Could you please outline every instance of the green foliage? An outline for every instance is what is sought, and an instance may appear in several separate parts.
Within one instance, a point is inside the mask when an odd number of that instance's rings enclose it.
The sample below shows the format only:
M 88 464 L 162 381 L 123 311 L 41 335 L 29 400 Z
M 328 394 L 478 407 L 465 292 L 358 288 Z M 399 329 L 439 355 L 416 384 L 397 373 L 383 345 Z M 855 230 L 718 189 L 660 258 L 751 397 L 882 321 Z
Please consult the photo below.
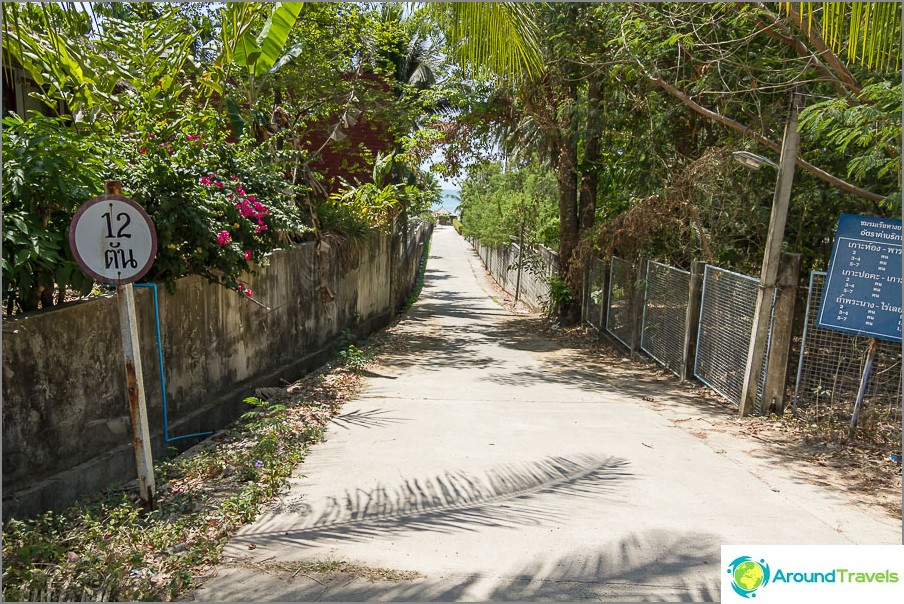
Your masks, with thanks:
M 551 248 L 558 247 L 558 212 L 557 189 L 554 177 L 550 172 L 536 164 L 503 172 L 500 163 L 486 162 L 472 167 L 461 188 L 461 233 L 490 245 L 507 245 L 513 237 L 518 237 L 523 220 L 525 231 L 525 242 L 528 246 L 539 243 Z
M 457 219 L 453 219 L 451 223 L 453 227 L 459 235 L 462 235 L 463 231 L 463 226 L 461 221 L 456 218 Z
M 350 369 L 357 371 L 365 368 L 373 359 L 373 352 L 367 352 L 359 348 L 353 344 L 349 344 L 348 347 L 340 351 L 338 355 L 339 362 L 344 366 Z
M 849 60 L 882 71 L 900 71 L 901 55 L 901 25 L 902 21 L 900 3 L 893 2 L 824 2 L 818 7 L 812 3 L 801 3 L 793 5 L 783 1 L 779 6 L 807 30 L 815 27 L 822 30 L 824 39 L 836 53 L 845 50 Z M 819 14 L 814 15 L 819 8 Z
M 573 291 L 569 283 L 557 275 L 554 275 L 548 278 L 549 286 L 549 293 L 543 302 L 545 312 L 551 316 L 555 316 L 559 315 L 569 307 L 574 301 L 574 296 Z
M 199 274 L 231 288 L 239 286 L 241 275 L 264 261 L 265 254 L 305 232 L 291 190 L 287 187 L 280 170 L 266 151 L 249 143 L 228 143 L 217 128 L 202 129 L 205 123 L 199 120 L 197 133 L 186 134 L 191 125 L 185 124 L 185 131 L 163 128 L 117 139 L 112 154 L 117 160 L 109 175 L 122 180 L 124 193 L 143 205 L 154 220 L 158 236 L 158 256 L 148 278 L 171 282 L 185 274 Z
M 439 23 L 454 53 L 462 65 L 470 67 L 474 73 L 490 73 L 499 78 L 515 78 L 536 77 L 544 70 L 536 40 L 536 25 L 533 18 L 533 7 L 529 3 L 484 2 L 480 3 L 428 3 L 429 15 Z
M 401 161 L 403 157 L 395 154 L 377 155 L 372 172 L 371 181 L 353 185 L 343 180 L 343 188 L 329 197 L 335 211 L 346 214 L 351 222 L 376 228 L 387 232 L 397 217 L 404 215 L 418 216 L 424 213 L 439 199 L 440 191 L 435 179 L 421 173 L 415 174 Z M 403 174 L 408 174 L 407 183 L 388 182 L 393 178 L 398 181 Z
M 808 106 L 801 112 L 800 125 L 802 133 L 826 142 L 847 158 L 847 175 L 855 180 L 869 185 L 878 180 L 886 180 L 890 189 L 901 178 L 901 161 L 899 155 L 902 131 L 900 118 L 902 106 L 902 89 L 900 81 L 893 84 L 885 80 L 862 87 L 861 97 L 866 103 L 852 105 L 840 98 L 828 99 Z M 887 211 L 896 214 L 900 213 L 900 194 L 884 202 Z
M 73 288 L 84 293 L 89 292 L 94 282 L 82 273 L 72 257 L 68 242 L 68 228 L 75 210 L 88 198 L 102 192 L 102 160 L 93 152 L 94 138 L 80 135 L 61 125 L 60 120 L 37 115 L 26 122 L 14 114 L 3 120 L 2 148 L 4 184 L 2 196 L 3 218 L 3 254 L 2 265 L 4 297 L 12 297 L 22 310 L 34 310 L 40 300 L 45 307 L 53 304 L 56 285 Z

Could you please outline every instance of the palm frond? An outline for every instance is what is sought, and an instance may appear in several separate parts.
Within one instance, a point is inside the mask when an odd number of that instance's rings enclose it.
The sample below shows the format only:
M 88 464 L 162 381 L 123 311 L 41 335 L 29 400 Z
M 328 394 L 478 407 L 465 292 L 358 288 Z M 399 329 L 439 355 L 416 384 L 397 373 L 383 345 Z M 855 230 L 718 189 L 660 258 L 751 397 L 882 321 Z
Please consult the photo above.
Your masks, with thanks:
M 429 14 L 440 26 L 447 40 L 454 49 L 459 62 L 474 73 L 488 73 L 498 77 L 516 79 L 531 79 L 543 71 L 532 14 L 535 9 L 530 3 L 496 2 L 444 2 L 440 3 L 428 3 L 427 9 Z
M 895 72 L 901 69 L 902 6 L 901 2 L 813 2 L 795 3 L 783 2 L 779 5 L 784 13 L 789 14 L 796 10 L 800 15 L 800 25 L 810 31 L 819 26 L 821 37 L 833 52 L 846 55 L 849 62 L 858 64 L 879 72 Z

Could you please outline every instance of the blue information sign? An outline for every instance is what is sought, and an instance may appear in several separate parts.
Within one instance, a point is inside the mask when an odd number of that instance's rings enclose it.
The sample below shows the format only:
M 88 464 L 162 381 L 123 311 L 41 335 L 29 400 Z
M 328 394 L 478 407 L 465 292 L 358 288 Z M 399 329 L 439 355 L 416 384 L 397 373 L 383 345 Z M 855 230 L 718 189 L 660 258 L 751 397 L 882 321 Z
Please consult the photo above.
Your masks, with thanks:
M 902 338 L 902 221 L 847 214 L 840 217 L 817 321 L 818 326 L 866 336 L 900 342 Z

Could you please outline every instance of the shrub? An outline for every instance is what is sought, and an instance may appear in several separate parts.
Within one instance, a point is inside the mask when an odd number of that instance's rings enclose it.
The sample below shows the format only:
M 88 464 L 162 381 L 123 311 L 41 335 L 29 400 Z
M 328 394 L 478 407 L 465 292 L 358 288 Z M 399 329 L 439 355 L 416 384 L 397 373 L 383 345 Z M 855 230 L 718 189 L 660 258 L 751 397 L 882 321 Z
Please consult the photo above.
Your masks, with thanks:
M 119 160 L 109 175 L 123 181 L 123 192 L 144 206 L 154 221 L 158 237 L 158 256 L 148 278 L 171 283 L 183 274 L 199 274 L 228 287 L 238 287 L 243 294 L 251 295 L 239 278 L 263 260 L 266 253 L 296 239 L 309 229 L 302 224 L 294 199 L 294 192 L 268 154 L 250 143 L 228 143 L 222 135 L 159 131 L 139 134 L 119 141 L 113 154 Z
M 27 121 L 13 113 L 3 120 L 2 152 L 4 185 L 2 195 L 3 221 L 2 286 L 9 313 L 17 306 L 24 311 L 37 309 L 39 302 L 45 308 L 61 301 L 67 287 L 87 293 L 94 283 L 78 267 L 70 251 L 67 236 L 69 224 L 75 211 L 85 201 L 103 191 L 102 162 L 96 150 L 96 138 L 80 135 L 63 124 L 60 119 L 36 115 Z
M 549 286 L 549 292 L 548 296 L 544 302 L 544 309 L 550 315 L 557 315 L 573 301 L 573 293 L 569 284 L 563 279 L 556 274 L 548 278 Z

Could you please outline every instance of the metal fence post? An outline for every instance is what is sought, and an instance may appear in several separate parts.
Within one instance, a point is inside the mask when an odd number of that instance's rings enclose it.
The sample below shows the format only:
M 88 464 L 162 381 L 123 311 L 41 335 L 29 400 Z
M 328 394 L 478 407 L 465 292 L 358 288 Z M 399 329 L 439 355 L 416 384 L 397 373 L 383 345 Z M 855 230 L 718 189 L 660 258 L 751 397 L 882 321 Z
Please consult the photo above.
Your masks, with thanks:
M 767 414 L 772 408 L 778 416 L 784 414 L 784 409 L 788 359 L 790 352 L 795 307 L 802 254 L 781 253 L 777 284 L 778 288 L 774 310 L 768 361 L 763 392 L 763 414 Z
M 603 262 L 600 258 L 600 263 L 602 271 L 602 280 L 600 298 L 600 310 L 598 336 L 598 341 L 602 342 L 604 339 L 604 333 L 606 330 L 606 325 L 609 302 L 611 277 L 610 273 L 611 269 L 611 261 Z
M 646 259 L 642 257 L 637 259 L 636 270 L 633 280 L 631 296 L 631 340 L 630 353 L 632 359 L 637 358 L 640 346 L 643 329 L 643 311 L 645 295 L 645 285 L 644 281 L 646 264 Z
M 697 338 L 699 330 L 702 294 L 703 275 L 705 268 L 705 261 L 693 261 L 691 266 L 684 334 L 680 380 L 685 381 L 693 377 L 697 346 Z

